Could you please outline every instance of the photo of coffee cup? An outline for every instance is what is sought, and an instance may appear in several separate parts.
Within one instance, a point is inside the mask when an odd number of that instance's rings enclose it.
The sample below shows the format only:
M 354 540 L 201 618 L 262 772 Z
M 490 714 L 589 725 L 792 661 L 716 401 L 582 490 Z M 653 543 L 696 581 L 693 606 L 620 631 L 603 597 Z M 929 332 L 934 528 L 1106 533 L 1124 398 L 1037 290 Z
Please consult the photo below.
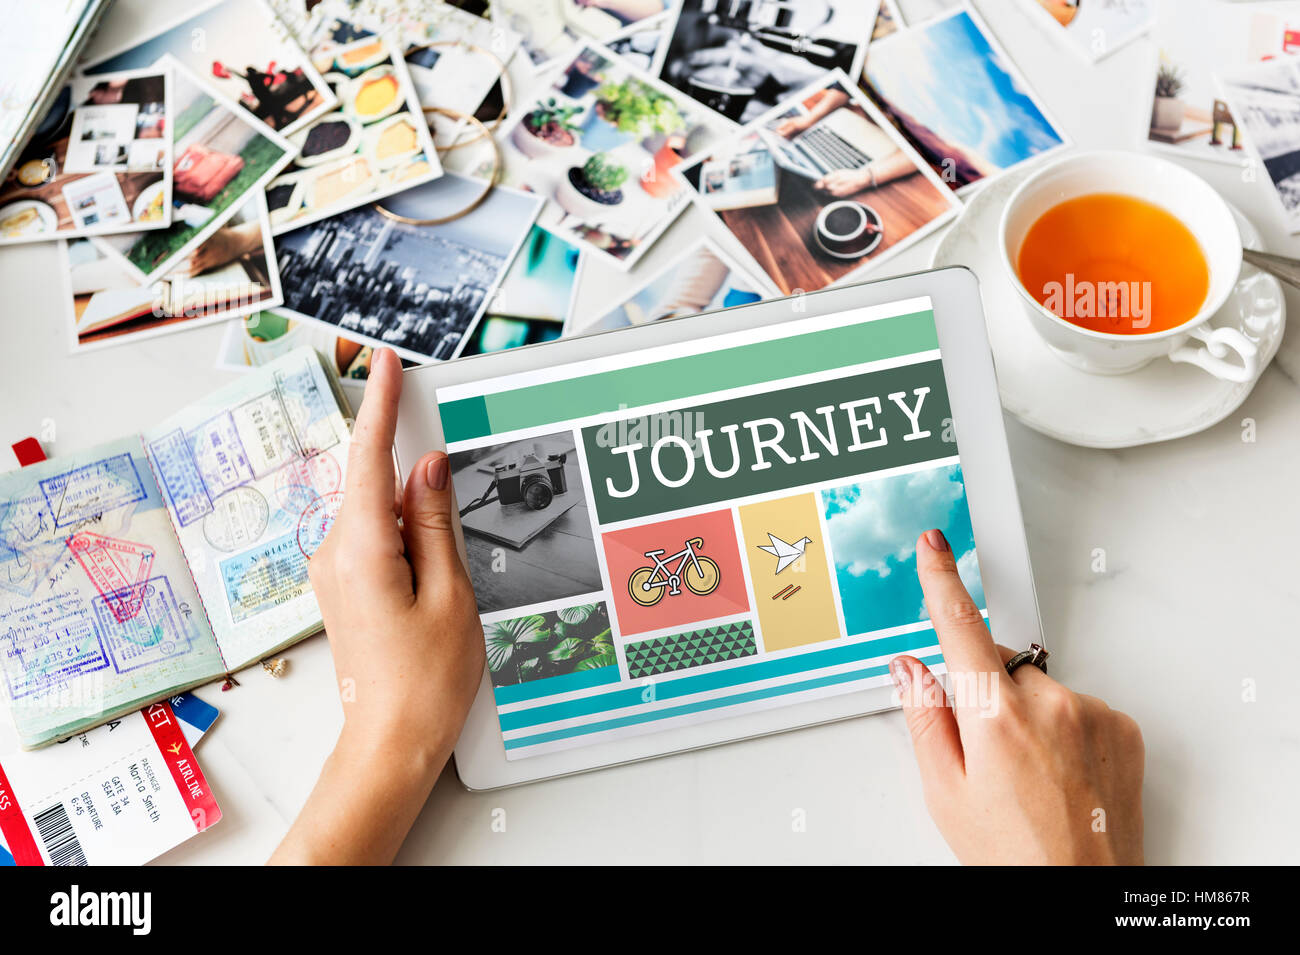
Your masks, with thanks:
M 1205 181 L 1172 162 L 1140 154 L 1106 151 L 1076 153 L 1043 166 L 1025 179 L 1008 200 L 999 225 L 999 251 L 1005 274 L 1017 291 L 1033 328 L 1062 360 L 1094 374 L 1126 374 L 1159 357 L 1194 364 L 1218 378 L 1236 382 L 1252 381 L 1259 373 L 1257 348 L 1237 329 L 1210 325 L 1210 319 L 1226 303 L 1242 268 L 1242 241 L 1229 206 Z M 1054 297 L 1035 281 L 1028 288 L 1022 274 L 1027 239 L 1044 218 L 1077 201 L 1106 200 L 1112 208 L 1127 201 L 1144 206 L 1146 218 L 1165 217 L 1165 234 L 1190 233 L 1175 249 L 1134 240 L 1113 219 L 1097 218 L 1065 235 L 1056 269 L 1061 275 L 1064 294 Z M 1107 326 L 1079 318 L 1068 311 L 1076 294 L 1099 311 L 1119 292 L 1132 297 L 1133 321 L 1125 326 Z M 1170 322 L 1150 322 L 1151 299 L 1162 305 L 1187 293 L 1175 276 L 1199 274 L 1204 291 Z M 1084 232 L 1113 246 L 1113 255 L 1094 253 L 1091 261 L 1069 261 L 1069 245 Z M 1075 283 L 1075 270 L 1091 275 L 1090 284 Z M 1113 276 L 1114 281 L 1095 281 L 1097 275 Z M 1130 281 L 1133 276 L 1149 277 L 1143 282 Z
M 885 237 L 880 215 L 868 205 L 852 200 L 840 200 L 828 204 L 820 212 L 814 225 L 814 239 L 818 248 L 826 254 L 839 259 L 859 259 L 873 252 Z

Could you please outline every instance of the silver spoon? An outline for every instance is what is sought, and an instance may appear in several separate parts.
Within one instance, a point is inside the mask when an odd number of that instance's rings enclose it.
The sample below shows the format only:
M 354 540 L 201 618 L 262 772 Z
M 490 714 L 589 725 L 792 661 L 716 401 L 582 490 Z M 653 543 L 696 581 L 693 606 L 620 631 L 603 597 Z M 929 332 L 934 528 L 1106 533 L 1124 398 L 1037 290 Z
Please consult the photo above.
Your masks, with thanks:
M 1296 259 L 1247 249 L 1243 249 L 1242 253 L 1244 261 L 1280 279 L 1290 285 L 1300 288 L 1300 259 Z

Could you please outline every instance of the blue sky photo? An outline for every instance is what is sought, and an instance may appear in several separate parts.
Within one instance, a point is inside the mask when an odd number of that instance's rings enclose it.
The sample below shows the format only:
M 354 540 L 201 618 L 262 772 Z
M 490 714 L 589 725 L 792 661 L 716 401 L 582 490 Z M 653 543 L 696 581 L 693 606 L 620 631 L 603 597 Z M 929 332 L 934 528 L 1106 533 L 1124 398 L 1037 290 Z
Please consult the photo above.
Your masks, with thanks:
M 916 576 L 915 541 L 921 533 L 934 526 L 942 530 L 953 548 L 961 577 L 979 607 L 986 607 L 960 465 L 951 465 L 823 491 L 821 497 L 848 636 L 928 620 L 922 592 Z
M 994 51 L 968 12 L 964 10 L 955 15 L 923 26 L 899 32 L 872 50 L 867 62 L 868 81 L 889 101 L 944 138 L 1002 169 L 1061 144 L 1062 140 L 1028 94 L 1011 75 L 1003 58 Z

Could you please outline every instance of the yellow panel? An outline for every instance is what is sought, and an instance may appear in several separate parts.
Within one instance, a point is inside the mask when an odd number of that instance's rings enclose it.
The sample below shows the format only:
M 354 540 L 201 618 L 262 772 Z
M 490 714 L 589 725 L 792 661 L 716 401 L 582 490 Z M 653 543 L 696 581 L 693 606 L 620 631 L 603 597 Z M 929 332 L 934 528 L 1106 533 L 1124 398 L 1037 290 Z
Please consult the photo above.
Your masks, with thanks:
M 815 495 L 810 493 L 740 507 L 739 512 L 744 538 L 744 552 L 749 565 L 755 596 L 755 605 L 766 651 L 779 650 L 838 639 L 840 634 L 830 576 L 825 542 L 818 540 L 820 529 Z M 785 560 L 761 547 L 786 552 L 786 545 L 804 549 L 801 557 Z M 773 542 L 769 535 L 775 536 L 780 542 Z

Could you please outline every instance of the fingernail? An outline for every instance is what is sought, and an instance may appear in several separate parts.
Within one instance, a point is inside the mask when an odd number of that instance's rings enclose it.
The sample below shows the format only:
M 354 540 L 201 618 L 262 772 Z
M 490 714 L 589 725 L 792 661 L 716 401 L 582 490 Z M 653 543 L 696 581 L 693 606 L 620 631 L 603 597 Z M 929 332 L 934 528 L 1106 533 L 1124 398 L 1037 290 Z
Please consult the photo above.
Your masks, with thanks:
M 426 464 L 426 483 L 433 491 L 441 491 L 445 489 L 449 472 L 449 459 L 445 456 L 440 456 Z
M 911 674 L 904 660 L 900 657 L 892 660 L 889 665 L 890 674 L 899 692 L 907 690 L 911 682 Z
M 939 552 L 945 552 L 950 550 L 949 544 L 942 532 L 938 529 L 931 529 L 926 532 L 926 539 L 931 548 Z

